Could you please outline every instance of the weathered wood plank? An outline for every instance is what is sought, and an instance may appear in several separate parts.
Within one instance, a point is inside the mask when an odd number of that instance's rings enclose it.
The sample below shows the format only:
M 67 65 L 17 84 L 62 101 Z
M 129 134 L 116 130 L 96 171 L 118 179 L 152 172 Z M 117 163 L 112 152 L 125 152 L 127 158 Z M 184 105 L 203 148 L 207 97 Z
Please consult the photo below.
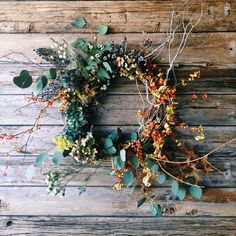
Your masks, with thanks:
M 221 32 L 219 33 L 194 33 L 190 35 L 185 49 L 180 56 L 176 59 L 176 63 L 189 65 L 193 64 L 212 65 L 224 65 L 228 68 L 235 68 L 236 56 L 233 45 L 235 44 L 236 32 L 229 32 L 225 33 Z M 60 40 L 64 39 L 70 43 L 74 41 L 78 35 L 74 34 L 47 34 L 49 35 L 41 34 L 0 34 L 0 41 L 5 43 L 0 47 L 0 57 L 14 51 L 24 53 L 26 57 L 34 61 L 38 62 L 42 61 L 35 55 L 34 49 L 40 47 L 48 47 L 51 43 L 50 37 L 60 41 Z M 132 46 L 137 46 L 142 44 L 143 35 L 141 34 L 113 34 L 98 37 L 99 41 L 113 40 L 118 43 L 125 35 Z M 147 36 L 154 42 L 157 42 L 162 36 L 162 34 L 151 34 Z M 160 63 L 167 63 L 167 52 L 164 50 L 160 58 Z M 176 40 L 173 44 L 173 50 L 175 50 L 181 36 L 181 34 L 176 35 Z M 18 57 L 14 55 L 11 57 L 16 60 L 27 61 L 23 56 Z M 81 37 L 92 39 L 93 35 L 89 34 L 82 34 Z
M 172 6 L 176 9 L 180 7 L 184 1 L 170 0 L 172 1 L 134 1 L 101 1 L 33 1 L 29 4 L 23 1 L 2 1 L 0 12 L 0 32 L 22 32 L 26 33 L 31 32 L 71 32 L 80 31 L 73 29 L 70 23 L 76 18 L 80 16 L 85 18 L 87 22 L 87 27 L 84 31 L 91 32 L 96 32 L 97 25 L 101 23 L 109 25 L 112 32 L 162 32 L 168 30 L 169 20 L 171 14 Z M 235 11 L 235 0 L 228 2 L 223 2 L 208 0 L 204 6 L 204 14 L 201 21 L 195 31 L 210 31 L 236 31 L 236 15 L 232 13 Z M 195 2 L 194 6 L 189 11 L 190 15 L 196 12 L 200 13 L 200 4 Z
M 44 169 L 38 168 L 34 177 L 32 181 L 28 181 L 26 177 L 26 170 L 30 164 L 34 164 L 37 156 L 28 156 L 24 159 L 20 156 L 14 156 L 8 157 L 0 156 L 0 176 L 0 184 L 1 186 L 8 185 L 6 186 L 15 185 L 35 185 L 40 186 L 45 185 L 45 175 L 42 174 L 45 173 L 53 167 L 51 160 L 46 161 L 43 168 Z M 202 176 L 203 180 L 202 185 L 209 187 L 236 187 L 236 157 L 216 157 L 210 159 L 212 164 L 219 169 L 225 174 L 223 175 L 218 172 L 214 172 L 206 176 Z M 77 174 L 73 180 L 68 184 L 76 186 L 84 184 L 84 180 L 86 176 L 96 171 L 96 174 L 93 176 L 87 186 L 111 186 L 115 184 L 115 177 L 109 176 L 108 175 L 111 170 L 111 162 L 106 159 L 98 169 L 92 166 L 86 169 L 81 173 Z M 61 168 L 65 168 L 70 166 L 73 162 L 71 158 L 65 158 L 61 165 Z M 2 174 L 6 172 L 7 176 L 2 176 Z
M 177 107 L 177 114 L 179 119 L 191 125 L 219 125 L 223 126 L 236 125 L 236 95 L 214 95 L 210 94 L 207 99 L 203 99 L 202 95 L 198 95 L 198 100 L 192 100 L 192 95 L 182 95 L 178 97 L 176 101 L 179 103 Z M 102 103 L 94 115 L 94 124 L 99 125 L 138 125 L 136 114 L 137 110 L 142 109 L 142 101 L 139 95 L 122 95 L 122 86 L 121 89 L 121 95 L 109 95 L 103 98 Z M 41 109 L 47 105 L 44 103 L 38 103 L 27 106 L 29 103 L 23 95 L 0 95 L 0 110 L 5 112 L 0 113 L 0 125 L 28 125 L 33 124 Z M 59 106 L 57 103 L 54 107 L 50 107 L 44 117 L 41 118 L 40 124 L 56 125 L 57 124 L 62 125 L 63 121 L 59 110 Z M 146 102 L 145 106 L 147 109 L 148 105 Z
M 222 69 L 210 66 L 205 68 L 197 67 L 194 68 L 190 67 L 177 67 L 175 70 L 177 76 L 179 80 L 188 78 L 188 75 L 194 71 L 200 69 L 201 71 L 201 78 L 191 83 L 187 86 L 179 89 L 179 93 L 184 94 L 192 94 L 193 89 L 197 93 L 204 93 L 206 92 L 210 94 L 236 94 L 236 69 Z M 26 69 L 36 78 L 40 75 L 40 71 L 37 70 L 34 66 L 30 65 L 14 64 L 4 63 L 0 63 L 0 72 L 1 70 L 0 79 L 0 95 L 15 94 L 13 95 L 24 94 L 30 95 L 32 91 L 32 88 L 26 89 L 20 89 L 13 84 L 13 77 L 19 75 L 21 70 Z M 114 81 L 111 88 L 108 92 L 110 94 L 138 94 L 136 84 L 132 81 L 125 79 L 120 78 L 115 80 Z M 42 68 L 48 69 L 49 65 L 46 65 Z M 144 87 L 140 86 L 140 91 L 145 92 L 142 88 Z
M 146 236 L 155 235 L 164 235 L 169 236 L 178 235 L 207 236 L 205 235 L 223 236 L 221 235 L 234 236 L 236 233 L 236 217 L 171 217 L 165 218 L 143 217 L 138 217 L 134 218 L 121 216 L 122 217 L 80 217 L 58 216 L 60 217 L 52 216 L 49 217 L 45 216 L 2 216 L 0 219 L 0 223 L 2 226 L 0 229 L 0 234 L 3 236 L 15 235 L 16 236 L 24 236 L 29 234 L 34 235 L 39 235 L 43 236 L 54 235 L 62 236 L 67 235 L 114 235 L 142 235 Z
M 61 199 L 46 194 L 46 187 L 0 187 L 0 192 L 1 206 L 0 215 L 18 215 L 25 216 L 30 215 L 53 216 L 57 215 L 78 216 L 92 215 L 94 216 L 99 215 L 103 216 L 108 215 L 117 216 L 121 215 L 126 216 L 138 216 L 150 215 L 150 204 L 145 204 L 139 209 L 137 209 L 135 202 L 140 196 L 139 191 L 130 196 L 130 192 L 128 189 L 120 191 L 115 191 L 110 188 L 104 187 L 87 187 L 87 191 L 79 197 L 76 188 L 70 187 L 67 189 L 66 196 Z M 236 212 L 236 194 L 235 189 L 227 188 L 222 189 L 205 189 L 201 201 L 195 201 L 188 197 L 188 200 L 182 202 L 178 201 L 169 204 L 166 209 L 172 208 L 173 210 L 166 215 L 185 216 L 194 211 L 196 216 L 235 216 Z M 163 199 L 168 198 L 171 194 L 169 188 L 159 188 L 154 191 L 158 197 L 159 201 L 164 203 Z M 35 207 L 36 202 L 39 207 Z
M 197 150 L 199 154 L 205 154 L 215 148 L 219 145 L 224 143 L 234 138 L 235 139 L 236 127 L 211 127 L 205 126 L 205 133 L 206 139 L 202 141 L 196 142 L 193 138 L 192 133 L 185 130 L 179 130 L 178 132 L 182 138 L 180 139 L 182 142 L 186 142 L 189 147 L 197 146 Z M 62 127 L 56 126 L 46 126 L 34 133 L 29 143 L 29 147 L 28 151 L 33 154 L 37 154 L 48 149 L 52 148 L 54 145 L 52 141 L 52 137 L 56 136 L 61 131 Z M 14 147 L 19 147 L 26 143 L 27 135 L 22 135 L 19 140 L 10 141 L 6 141 L 0 140 L 1 146 L 0 155 L 13 149 L 12 155 L 17 153 L 14 152 Z M 223 148 L 216 152 L 214 156 L 236 156 L 236 147 L 235 142 Z M 31 126 L 0 126 L 0 133 L 7 133 L 14 134 L 20 132 L 29 128 Z M 116 128 L 115 126 L 95 126 L 95 131 L 106 134 L 110 132 Z M 137 130 L 137 126 L 120 126 L 125 132 L 129 132 Z

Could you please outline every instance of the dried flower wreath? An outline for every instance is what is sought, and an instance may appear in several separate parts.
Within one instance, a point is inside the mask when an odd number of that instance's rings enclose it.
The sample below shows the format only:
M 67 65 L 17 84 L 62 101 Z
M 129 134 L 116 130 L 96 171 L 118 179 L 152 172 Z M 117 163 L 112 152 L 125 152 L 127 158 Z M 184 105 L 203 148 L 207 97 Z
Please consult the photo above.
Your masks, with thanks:
M 34 81 L 33 95 L 30 100 L 34 102 L 41 102 L 46 104 L 35 121 L 33 127 L 15 135 L 1 134 L 1 139 L 15 139 L 23 133 L 29 134 L 27 142 L 18 151 L 27 153 L 27 145 L 32 132 L 40 128 L 39 120 L 54 103 L 59 101 L 65 125 L 60 134 L 53 139 L 58 149 L 52 157 L 53 163 L 58 166 L 63 158 L 71 157 L 75 162 L 69 167 L 52 169 L 47 175 L 48 191 L 56 195 L 64 196 L 67 183 L 80 173 L 83 169 L 92 164 L 98 166 L 103 159 L 111 158 L 113 169 L 111 175 L 117 176 L 117 181 L 113 188 L 119 190 L 125 186 L 141 187 L 142 197 L 137 203 L 138 208 L 146 201 L 151 202 L 152 213 L 157 216 L 161 215 L 161 207 L 156 198 L 151 192 L 151 186 L 170 181 L 173 195 L 181 201 L 185 198 L 186 193 L 190 193 L 194 198 L 201 199 L 202 191 L 200 174 L 207 174 L 217 169 L 208 161 L 209 155 L 223 146 L 222 145 L 204 156 L 200 157 L 185 147 L 176 134 L 176 129 L 188 129 L 187 125 L 178 121 L 175 116 L 176 104 L 176 91 L 178 87 L 185 86 L 201 76 L 199 71 L 192 73 L 187 79 L 177 82 L 173 70 L 174 62 L 184 48 L 189 35 L 200 20 L 202 12 L 196 17 L 186 19 L 185 4 L 179 9 L 172 12 L 169 29 L 166 35 L 159 42 L 154 44 L 148 39 L 144 39 L 142 49 L 128 49 L 126 38 L 118 44 L 112 42 L 98 43 L 96 36 L 92 42 L 79 37 L 70 47 L 66 41 L 60 42 L 53 40 L 52 48 L 39 48 L 35 52 L 53 66 Z M 138 130 L 128 135 L 119 129 L 104 137 L 93 129 L 93 118 L 102 98 L 113 82 L 123 77 L 135 82 L 144 106 L 136 112 L 139 125 Z M 14 83 L 21 88 L 30 87 L 33 82 L 32 75 L 26 70 L 22 70 L 20 75 L 14 78 Z M 32 179 L 36 167 L 41 167 L 49 155 L 47 150 L 37 156 L 35 164 L 30 166 L 27 170 L 27 178 Z M 158 57 L 167 47 L 169 58 L 169 64 L 166 71 L 161 70 L 158 64 Z M 192 131 L 196 134 L 193 138 L 197 141 L 204 139 L 204 128 L 200 126 Z M 176 52 L 171 51 L 175 35 L 179 31 L 183 31 Z M 79 29 L 85 27 L 86 23 L 82 17 L 71 24 Z M 107 33 L 108 27 L 101 24 L 98 29 L 99 34 L 103 35 Z M 140 83 L 145 86 L 145 97 L 139 90 Z M 235 139 L 224 144 L 232 143 Z M 87 176 L 86 183 L 91 176 Z M 146 102 L 150 107 L 145 107 Z M 85 188 L 80 188 L 81 193 Z

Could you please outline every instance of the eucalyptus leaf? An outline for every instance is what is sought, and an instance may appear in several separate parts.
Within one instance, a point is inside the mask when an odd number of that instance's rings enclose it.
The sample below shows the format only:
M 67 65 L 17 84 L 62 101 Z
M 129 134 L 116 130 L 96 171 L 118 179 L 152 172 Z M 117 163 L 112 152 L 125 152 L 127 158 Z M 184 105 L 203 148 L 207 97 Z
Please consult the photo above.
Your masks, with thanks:
M 55 80 L 57 77 L 57 70 L 54 68 L 50 68 L 45 74 L 45 75 L 47 78 L 47 79 L 51 80 Z
M 110 77 L 107 71 L 101 67 L 98 69 L 98 70 L 97 74 L 98 78 L 102 80 L 103 81 L 110 78 Z
M 113 146 L 110 147 L 105 150 L 105 151 L 108 155 L 112 155 L 116 153 L 116 148 Z
M 84 28 L 86 24 L 85 20 L 83 19 L 85 18 L 78 18 L 73 22 L 72 21 L 71 25 L 77 28 Z
M 158 173 L 157 181 L 159 184 L 163 184 L 166 180 L 166 175 L 163 173 Z
M 103 62 L 103 67 L 104 65 L 105 69 L 111 73 L 112 73 L 112 70 L 108 62 Z
M 53 163 L 56 165 L 60 165 L 61 162 L 63 157 L 63 153 L 61 152 L 58 152 L 54 153 L 54 154 L 52 158 Z
M 137 201 L 137 206 L 138 208 L 144 204 L 147 199 L 148 198 L 144 197 L 143 198 Z
M 125 162 L 126 160 L 126 152 L 123 148 L 120 152 L 120 156 L 122 161 Z
M 191 186 L 189 189 L 190 194 L 195 198 L 198 199 L 200 199 L 202 195 L 202 188 L 198 186 Z
M 106 35 L 108 31 L 108 26 L 104 25 L 99 25 L 98 28 L 98 33 L 101 35 Z
M 87 41 L 85 39 L 81 38 L 77 38 L 76 41 L 73 42 L 72 45 L 73 48 L 83 47 L 86 43 Z
M 151 210 L 154 216 L 159 217 L 161 216 L 162 212 L 160 204 L 154 203 L 152 203 L 151 206 Z
M 46 76 L 40 76 L 37 80 L 35 84 L 35 87 L 33 93 L 35 96 L 38 95 L 39 91 L 40 92 L 46 87 L 48 80 Z
M 126 163 L 122 161 L 120 157 L 121 156 L 116 156 L 114 159 L 114 164 L 118 170 L 120 170 L 124 168 L 125 164 Z
M 176 196 L 179 188 L 179 183 L 175 180 L 173 180 L 171 184 L 171 189 L 173 194 Z
M 104 148 L 107 149 L 113 146 L 113 142 L 111 138 L 106 138 L 104 144 Z
M 37 166 L 41 166 L 48 157 L 49 156 L 47 152 L 42 152 L 44 153 L 39 154 L 36 159 L 35 165 Z
M 14 84 L 23 89 L 23 88 L 27 88 L 31 86 L 32 82 L 33 82 L 32 77 L 27 70 L 22 70 L 20 73 L 20 75 L 13 78 L 13 80 Z
M 134 181 L 135 179 L 134 175 L 132 171 L 128 171 L 124 173 L 122 181 L 127 187 L 131 185 Z
M 139 161 L 138 157 L 134 154 L 132 156 L 131 154 L 130 161 L 135 167 L 136 168 L 140 167 L 139 166 Z
M 136 141 L 138 137 L 137 133 L 136 132 L 132 132 L 131 135 L 131 141 Z
M 31 165 L 27 168 L 26 173 L 26 177 L 29 181 L 32 180 L 33 176 L 34 178 L 36 168 L 35 167 L 34 165 Z
M 186 189 L 182 187 L 179 187 L 177 192 L 177 196 L 179 200 L 183 201 L 186 195 Z

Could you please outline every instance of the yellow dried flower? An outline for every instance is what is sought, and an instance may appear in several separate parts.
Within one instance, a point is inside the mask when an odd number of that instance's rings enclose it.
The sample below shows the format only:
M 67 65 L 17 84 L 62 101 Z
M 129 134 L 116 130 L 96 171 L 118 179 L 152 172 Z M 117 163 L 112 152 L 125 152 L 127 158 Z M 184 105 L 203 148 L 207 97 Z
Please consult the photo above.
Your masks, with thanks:
M 57 146 L 58 150 L 62 151 L 71 149 L 74 144 L 74 142 L 71 142 L 73 141 L 67 139 L 65 136 L 61 135 L 58 136 L 54 138 L 53 139 L 54 142 Z

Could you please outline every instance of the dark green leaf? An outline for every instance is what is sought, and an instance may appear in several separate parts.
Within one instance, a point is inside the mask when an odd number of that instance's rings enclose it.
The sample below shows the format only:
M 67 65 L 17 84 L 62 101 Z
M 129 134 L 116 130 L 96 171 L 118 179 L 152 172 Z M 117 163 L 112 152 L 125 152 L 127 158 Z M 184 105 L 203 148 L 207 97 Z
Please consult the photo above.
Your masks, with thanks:
M 113 142 L 111 138 L 106 138 L 104 144 L 104 148 L 107 149 L 113 146 Z
M 182 187 L 179 187 L 178 189 L 177 196 L 179 200 L 183 201 L 185 197 L 186 193 L 186 189 Z
M 155 162 L 149 159 L 147 163 L 147 166 L 150 170 L 154 164 L 155 166 Z
M 114 142 L 118 140 L 119 139 L 119 135 L 118 131 L 113 130 L 111 134 L 109 136 L 113 141 Z
M 159 184 L 163 184 L 164 183 L 166 179 L 166 175 L 163 173 L 158 173 L 157 181 Z
M 144 197 L 143 198 L 137 201 L 137 206 L 138 208 L 144 204 L 144 203 L 147 199 L 148 198 Z
M 139 161 L 138 157 L 134 154 L 130 157 L 130 161 L 135 167 L 136 168 L 140 167 L 139 166 Z
M 28 180 L 32 180 L 33 176 L 34 178 L 35 172 L 35 166 L 34 165 L 30 165 L 27 169 L 26 172 L 26 176 Z
M 86 43 L 87 41 L 85 39 L 81 38 L 77 38 L 76 41 L 73 42 L 72 45 L 73 48 L 83 47 Z
M 120 152 L 120 157 L 123 162 L 127 161 L 126 160 L 126 152 L 123 148 Z
M 116 153 L 116 148 L 113 146 L 110 147 L 105 150 L 105 151 L 108 155 L 112 155 Z
M 98 33 L 101 35 L 103 35 L 107 34 L 108 30 L 108 26 L 104 25 L 99 25 L 98 29 Z
M 134 175 L 132 171 L 128 171 L 124 173 L 122 181 L 126 186 L 130 186 L 134 181 L 135 180 Z
M 110 77 L 107 71 L 101 67 L 98 69 L 98 70 L 97 74 L 98 78 L 102 80 L 103 81 L 110 78 Z
M 46 76 L 40 76 L 37 80 L 35 84 L 35 87 L 33 92 L 35 96 L 45 88 L 47 84 L 48 80 Z
M 198 199 L 200 199 L 202 195 L 202 191 L 201 187 L 197 186 L 191 186 L 189 189 L 190 194 L 195 198 Z
M 132 132 L 131 135 L 131 141 L 133 141 L 137 140 L 138 136 L 136 132 Z
M 151 210 L 154 216 L 159 217 L 160 217 L 162 212 L 161 211 L 161 206 L 160 205 L 156 203 L 152 203 L 151 206 Z
M 171 186 L 172 193 L 176 196 L 178 191 L 179 185 L 179 183 L 175 180 L 173 180 Z
M 23 88 L 27 88 L 31 86 L 32 82 L 33 82 L 32 77 L 27 70 L 22 70 L 20 73 L 20 75 L 13 78 L 13 80 L 14 84 L 23 89 Z
M 45 75 L 47 78 L 47 79 L 51 80 L 55 80 L 57 77 L 57 70 L 54 68 L 50 68 L 45 74 Z
M 63 153 L 61 152 L 58 152 L 54 153 L 54 154 L 52 158 L 52 160 L 55 165 L 59 165 L 60 164 L 63 157 Z
M 48 153 L 46 152 L 39 154 L 36 159 L 35 165 L 37 166 L 41 166 L 43 163 L 48 157 Z
M 84 27 L 86 24 L 85 20 L 82 18 L 77 18 L 72 24 L 71 22 L 72 26 L 73 26 L 77 28 L 84 28 Z
M 114 159 L 114 164 L 118 170 L 120 170 L 124 168 L 125 164 L 126 163 L 122 161 L 120 157 L 121 156 L 116 156 Z

